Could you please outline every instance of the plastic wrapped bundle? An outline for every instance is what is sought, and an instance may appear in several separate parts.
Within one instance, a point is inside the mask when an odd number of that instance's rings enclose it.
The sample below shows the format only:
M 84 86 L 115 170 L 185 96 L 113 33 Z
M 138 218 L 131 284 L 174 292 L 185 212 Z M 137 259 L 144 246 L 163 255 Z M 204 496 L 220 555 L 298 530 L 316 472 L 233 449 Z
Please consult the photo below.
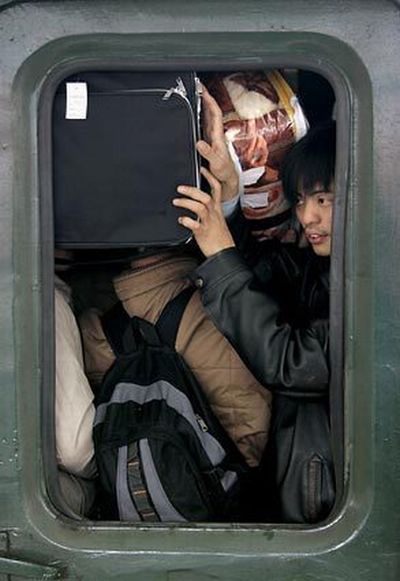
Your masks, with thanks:
M 276 70 L 216 74 L 206 82 L 208 89 L 217 101 L 223 112 L 223 120 L 226 138 L 233 146 L 239 158 L 243 170 L 244 184 L 244 193 L 241 199 L 241 204 L 244 215 L 250 221 L 253 234 L 260 240 L 276 237 L 286 241 L 292 240 L 294 233 L 291 229 L 291 210 L 283 195 L 281 184 L 278 178 L 280 165 L 291 145 L 305 135 L 308 128 L 308 124 L 296 96 L 281 74 Z

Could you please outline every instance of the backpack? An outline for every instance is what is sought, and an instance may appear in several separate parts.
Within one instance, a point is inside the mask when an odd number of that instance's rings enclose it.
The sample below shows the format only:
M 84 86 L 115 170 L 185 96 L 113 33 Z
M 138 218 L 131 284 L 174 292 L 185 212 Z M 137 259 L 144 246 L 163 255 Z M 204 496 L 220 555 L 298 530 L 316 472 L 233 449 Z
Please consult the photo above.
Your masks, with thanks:
M 102 318 L 102 325 L 117 358 L 107 373 L 97 395 L 93 435 L 100 483 L 102 490 L 103 518 L 137 522 L 146 521 L 180 522 L 185 521 L 219 521 L 239 519 L 239 500 L 241 477 L 247 472 L 247 464 L 214 415 L 196 379 L 174 347 L 180 320 L 194 289 L 187 288 L 168 304 L 155 325 L 137 317 L 129 318 L 120 302 Z

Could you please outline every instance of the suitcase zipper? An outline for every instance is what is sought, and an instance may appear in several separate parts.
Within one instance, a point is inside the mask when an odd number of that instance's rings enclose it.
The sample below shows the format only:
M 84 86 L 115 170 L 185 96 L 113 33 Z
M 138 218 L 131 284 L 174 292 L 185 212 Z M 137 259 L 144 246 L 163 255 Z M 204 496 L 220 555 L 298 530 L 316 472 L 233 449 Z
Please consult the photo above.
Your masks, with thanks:
M 201 102 L 202 86 L 199 78 L 196 75 L 194 78 L 195 89 L 196 103 L 196 117 L 195 121 L 198 134 L 200 136 L 200 124 L 201 106 Z M 191 108 L 191 104 L 187 97 L 187 91 L 183 81 L 180 76 L 176 79 L 177 85 L 169 89 L 164 95 L 163 100 L 168 100 L 172 94 L 177 94 L 181 96 L 188 104 Z
M 94 91 L 89 94 L 89 98 L 94 95 L 99 96 L 104 96 L 130 94 L 144 94 L 148 93 L 153 94 L 163 94 L 162 100 L 166 101 L 170 99 L 172 95 L 176 95 L 178 98 L 182 99 L 186 106 L 189 113 L 192 128 L 192 132 L 195 142 L 200 132 L 200 124 L 201 102 L 200 96 L 202 91 L 200 80 L 195 76 L 194 80 L 195 84 L 196 106 L 196 112 L 194 113 L 191 103 L 187 96 L 187 90 L 183 81 L 180 76 L 176 80 L 176 85 L 167 90 L 162 88 L 136 89 L 129 89 L 113 91 L 107 91 L 103 92 L 99 91 Z M 200 187 L 200 179 L 198 157 L 196 150 L 194 151 L 195 161 L 196 186 Z
M 193 134 L 195 138 L 200 135 L 200 125 L 201 103 L 201 98 L 200 98 L 202 90 L 199 78 L 196 76 L 194 77 L 196 101 L 196 116 L 194 113 L 190 102 L 187 96 L 187 91 L 183 81 L 180 76 L 176 80 L 176 86 L 171 88 L 164 93 L 163 100 L 167 100 L 174 94 L 183 99 L 187 106 L 190 113 Z M 199 167 L 200 163 L 196 149 L 194 153 L 195 157 L 196 186 L 200 188 L 200 180 Z
M 176 78 L 176 85 L 168 89 L 160 88 L 124 89 L 113 91 L 94 91 L 89 93 L 89 97 L 94 95 L 99 96 L 104 96 L 130 94 L 141 94 L 152 93 L 160 94 L 164 93 L 162 100 L 166 101 L 173 95 L 177 95 L 186 103 L 191 119 L 195 137 L 200 134 L 201 95 L 202 91 L 201 83 L 198 77 L 196 75 L 194 78 L 196 102 L 196 111 L 194 115 L 191 103 L 187 96 L 187 90 L 181 77 Z
M 168 100 L 171 96 L 173 94 L 177 94 L 184 98 L 184 99 L 188 101 L 187 96 L 187 91 L 185 86 L 180 76 L 176 80 L 177 85 L 174 87 L 172 87 L 168 90 L 166 92 L 163 98 L 163 100 Z
M 202 86 L 200 79 L 196 76 L 194 78 L 195 85 L 196 101 L 197 106 L 196 113 L 197 133 L 199 137 L 201 134 L 200 124 L 201 112 L 202 102 L 201 98 L 202 94 L 203 91 Z
M 169 89 L 161 88 L 125 89 L 110 91 L 97 91 L 89 92 L 89 96 L 102 96 L 138 94 L 163 94 L 162 100 L 167 101 L 172 95 L 176 95 L 182 99 L 186 104 L 192 120 L 192 127 L 195 127 L 195 118 L 191 103 L 187 96 L 187 90 L 182 80 L 179 76 L 176 80 L 177 85 Z M 200 99 L 198 98 L 201 93 L 199 86 L 200 82 L 196 76 L 195 83 L 196 88 L 195 93 L 197 98 L 196 101 L 196 115 L 199 115 L 200 105 L 199 103 Z

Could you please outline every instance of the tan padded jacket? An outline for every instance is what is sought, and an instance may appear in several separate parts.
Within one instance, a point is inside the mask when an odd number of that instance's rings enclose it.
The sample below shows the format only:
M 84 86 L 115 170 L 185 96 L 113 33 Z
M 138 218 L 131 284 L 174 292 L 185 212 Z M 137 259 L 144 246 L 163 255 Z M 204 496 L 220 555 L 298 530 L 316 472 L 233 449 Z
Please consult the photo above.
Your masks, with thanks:
M 188 364 L 207 396 L 213 410 L 244 456 L 250 466 L 258 465 L 267 440 L 270 418 L 271 393 L 260 385 L 246 367 L 229 343 L 209 319 L 202 305 L 197 290 L 186 307 L 177 335 L 176 348 Z M 114 280 L 116 293 L 130 317 L 135 315 L 155 323 L 167 303 L 189 284 L 187 277 L 198 265 L 194 258 L 174 252 L 158 255 L 152 259 L 148 265 L 136 268 L 133 262 L 131 270 L 124 272 Z M 100 383 L 104 374 L 113 362 L 114 356 L 102 330 L 99 312 L 93 309 L 84 313 L 80 319 L 85 355 L 86 371 L 93 388 Z

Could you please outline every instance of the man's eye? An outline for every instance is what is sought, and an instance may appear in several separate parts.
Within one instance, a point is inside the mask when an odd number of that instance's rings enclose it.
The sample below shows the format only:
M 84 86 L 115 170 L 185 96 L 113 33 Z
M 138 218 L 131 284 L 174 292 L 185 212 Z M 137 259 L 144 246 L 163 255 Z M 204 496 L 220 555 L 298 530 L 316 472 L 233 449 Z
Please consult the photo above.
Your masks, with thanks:
M 297 207 L 303 205 L 304 203 L 304 199 L 299 197 L 296 200 L 296 205 Z
M 318 204 L 322 206 L 324 206 L 331 205 L 333 201 L 333 195 L 329 194 L 327 195 L 319 196 L 318 199 Z

